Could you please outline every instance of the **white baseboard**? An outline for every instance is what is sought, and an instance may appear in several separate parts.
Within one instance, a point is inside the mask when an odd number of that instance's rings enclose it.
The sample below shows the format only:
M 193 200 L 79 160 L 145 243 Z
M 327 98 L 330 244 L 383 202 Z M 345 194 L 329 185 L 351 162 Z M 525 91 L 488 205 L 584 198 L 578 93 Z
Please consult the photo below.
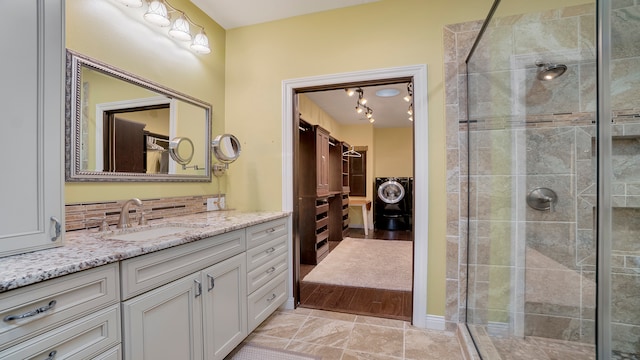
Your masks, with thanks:
M 295 302 L 293 297 L 289 297 L 285 303 L 281 306 L 286 310 L 291 310 L 295 309 Z
M 444 316 L 426 315 L 425 320 L 425 327 L 426 329 L 443 331 L 446 329 L 445 320 Z

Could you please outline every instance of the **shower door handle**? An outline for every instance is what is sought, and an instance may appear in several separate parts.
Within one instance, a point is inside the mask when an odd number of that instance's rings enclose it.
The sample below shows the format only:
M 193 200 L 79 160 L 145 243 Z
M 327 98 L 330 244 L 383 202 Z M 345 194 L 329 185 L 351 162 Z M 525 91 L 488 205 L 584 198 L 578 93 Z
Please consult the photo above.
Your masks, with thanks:
M 527 203 L 530 207 L 536 210 L 554 212 L 558 199 L 557 193 L 551 189 L 542 187 L 538 187 L 530 191 L 526 197 Z

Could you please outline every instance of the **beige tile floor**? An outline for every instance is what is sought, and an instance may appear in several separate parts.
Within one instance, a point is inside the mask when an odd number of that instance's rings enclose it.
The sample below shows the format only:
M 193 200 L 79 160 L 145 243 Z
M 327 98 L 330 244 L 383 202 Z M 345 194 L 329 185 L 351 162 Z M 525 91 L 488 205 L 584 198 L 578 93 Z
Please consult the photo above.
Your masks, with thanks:
M 276 312 L 253 332 L 244 342 L 265 346 L 321 356 L 323 360 L 426 360 L 430 359 L 447 360 L 463 359 L 461 347 L 454 333 L 415 328 L 405 321 L 387 319 L 317 310 L 299 308 L 295 310 Z

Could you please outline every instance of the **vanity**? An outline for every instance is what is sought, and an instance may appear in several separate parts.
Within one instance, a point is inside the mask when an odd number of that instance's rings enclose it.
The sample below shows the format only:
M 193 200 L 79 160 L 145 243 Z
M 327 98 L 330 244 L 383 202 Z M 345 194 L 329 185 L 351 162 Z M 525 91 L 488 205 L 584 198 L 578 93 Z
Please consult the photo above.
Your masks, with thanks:
M 140 359 L 145 358 L 199 359 L 222 359 L 262 322 L 287 300 L 287 244 L 289 224 L 289 214 L 277 212 L 246 213 L 231 211 L 216 211 L 156 221 L 129 229 L 107 231 L 85 230 L 66 233 L 66 246 L 2 258 L 0 268 L 0 358 Z

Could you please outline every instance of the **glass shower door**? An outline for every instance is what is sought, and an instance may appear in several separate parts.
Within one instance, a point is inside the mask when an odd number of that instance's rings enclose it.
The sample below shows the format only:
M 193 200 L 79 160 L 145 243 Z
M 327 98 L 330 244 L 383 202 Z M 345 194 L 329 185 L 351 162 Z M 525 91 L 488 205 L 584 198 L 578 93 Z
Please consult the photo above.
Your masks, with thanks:
M 467 325 L 483 359 L 595 359 L 596 253 L 597 169 L 595 3 L 588 3 L 524 14 L 502 14 L 499 6 L 485 27 L 467 61 L 468 131 L 468 187 L 469 191 Z
M 628 1 L 604 1 L 599 4 L 602 41 L 601 52 L 600 103 L 601 107 L 599 125 L 602 140 L 600 170 L 601 183 L 600 242 L 600 309 L 599 359 L 640 359 L 640 44 L 640 3 Z

